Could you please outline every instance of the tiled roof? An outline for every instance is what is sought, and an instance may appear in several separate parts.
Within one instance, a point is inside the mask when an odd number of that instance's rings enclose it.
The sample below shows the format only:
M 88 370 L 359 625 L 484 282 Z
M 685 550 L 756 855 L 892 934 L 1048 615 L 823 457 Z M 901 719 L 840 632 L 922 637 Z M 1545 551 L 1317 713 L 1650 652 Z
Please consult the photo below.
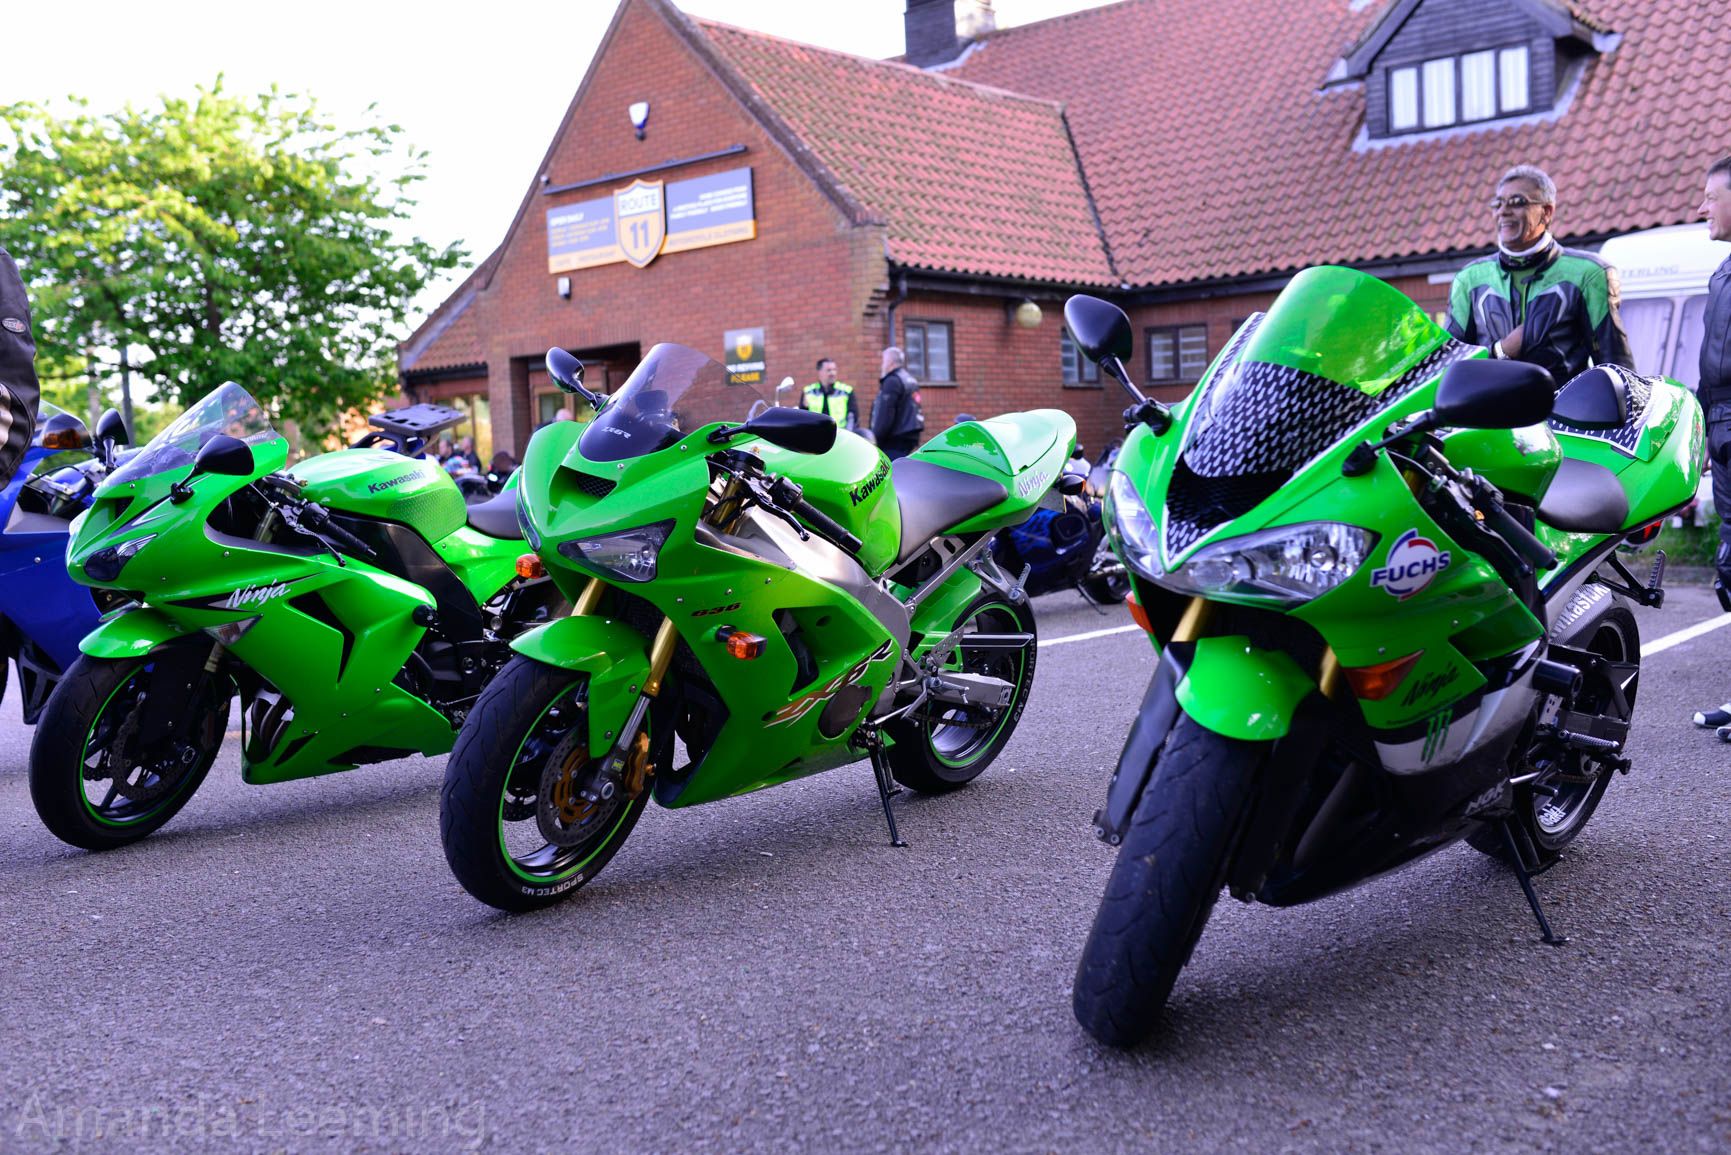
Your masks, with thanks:
M 486 360 L 473 308 L 478 282 L 490 269 L 498 253 L 486 261 L 435 310 L 399 347 L 399 372 L 408 375 L 418 375 L 434 371 L 473 367 L 484 369 Z
M 1514 163 L 1536 163 L 1551 172 L 1561 190 L 1556 229 L 1563 236 L 1597 236 L 1692 219 L 1703 172 L 1724 146 L 1712 140 L 1722 78 L 1731 64 L 1731 21 L 1703 19 L 1699 0 L 1570 0 L 1576 17 L 1622 36 L 1615 50 L 1591 62 L 1563 114 L 1365 146 L 1363 87 L 1320 88 L 1335 62 L 1376 20 L 1384 7 L 1335 0 L 1126 0 L 1120 3 L 991 34 L 947 74 L 1062 102 L 1119 273 L 1133 285 L 1162 285 L 1283 272 L 1319 262 L 1357 263 L 1481 249 L 1491 244 L 1491 226 L 1482 204 L 1496 175 Z M 995 155 L 1016 153 L 1018 144 L 1000 127 Z
M 706 20 L 693 20 L 735 79 L 785 124 L 847 194 L 886 224 L 889 258 L 897 264 L 926 269 L 1077 284 L 1115 284 L 1060 106 L 1050 100 L 1007 92 L 906 66 L 808 46 Z

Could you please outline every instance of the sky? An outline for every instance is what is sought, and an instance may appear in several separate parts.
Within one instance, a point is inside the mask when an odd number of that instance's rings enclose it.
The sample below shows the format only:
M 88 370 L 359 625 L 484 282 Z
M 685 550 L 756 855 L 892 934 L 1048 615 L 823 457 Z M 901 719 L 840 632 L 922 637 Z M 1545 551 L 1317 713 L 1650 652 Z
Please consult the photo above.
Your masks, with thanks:
M 462 240 L 473 265 L 498 245 L 617 7 L 616 0 L 497 0 L 480 8 L 410 4 L 384 0 L 304 0 L 284 5 L 182 0 L 118 3 L 113 0 L 8 0 L 4 29 L 8 59 L 0 71 L 0 105 L 23 100 L 54 105 L 73 95 L 86 98 L 95 112 L 157 103 L 158 94 L 189 96 L 221 75 L 230 95 L 257 93 L 272 86 L 313 96 L 338 121 L 355 121 L 374 103 L 384 121 L 402 126 L 403 141 L 427 152 L 426 180 L 418 186 L 410 231 L 438 245 Z M 862 55 L 885 57 L 902 53 L 904 0 L 673 0 L 690 13 Z M 1101 4 L 1107 0 L 995 0 L 998 27 L 1010 27 Z M 417 302 L 419 313 L 434 307 L 466 269 L 432 286 Z

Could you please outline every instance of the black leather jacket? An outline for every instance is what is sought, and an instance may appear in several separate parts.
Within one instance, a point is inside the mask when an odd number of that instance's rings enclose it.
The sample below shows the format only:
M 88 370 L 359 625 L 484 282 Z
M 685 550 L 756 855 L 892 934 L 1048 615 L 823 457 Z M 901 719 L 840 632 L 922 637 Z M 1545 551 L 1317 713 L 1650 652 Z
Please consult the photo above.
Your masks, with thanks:
M 31 318 L 28 297 L 13 258 L 0 246 L 0 487 L 8 483 L 20 459 L 31 441 L 39 396 L 38 382 L 34 369 L 35 347 L 30 324 Z
M 1712 275 L 1704 315 L 1699 367 L 1698 397 L 1704 411 L 1710 412 L 1714 404 L 1731 402 L 1731 258 L 1727 258 Z

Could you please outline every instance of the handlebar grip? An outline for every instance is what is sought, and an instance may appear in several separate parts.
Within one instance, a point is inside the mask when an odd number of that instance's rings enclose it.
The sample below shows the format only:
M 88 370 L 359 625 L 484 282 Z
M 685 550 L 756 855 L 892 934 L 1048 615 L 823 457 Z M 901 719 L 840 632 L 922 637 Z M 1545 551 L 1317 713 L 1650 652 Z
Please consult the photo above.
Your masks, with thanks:
M 792 511 L 814 529 L 848 552 L 856 553 L 864 546 L 861 541 L 807 500 L 801 498 L 792 504 Z
M 1556 555 L 1518 521 L 1497 501 L 1485 501 L 1480 508 L 1487 526 L 1505 540 L 1519 557 L 1538 569 L 1553 568 L 1557 563 Z

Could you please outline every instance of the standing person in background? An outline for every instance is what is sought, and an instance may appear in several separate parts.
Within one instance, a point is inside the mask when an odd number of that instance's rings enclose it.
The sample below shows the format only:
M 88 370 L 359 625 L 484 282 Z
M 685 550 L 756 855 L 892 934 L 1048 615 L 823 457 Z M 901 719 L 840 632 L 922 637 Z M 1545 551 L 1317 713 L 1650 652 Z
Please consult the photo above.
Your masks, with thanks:
M 34 368 L 35 347 L 31 327 L 31 315 L 27 293 L 15 263 L 4 247 L 0 247 L 0 486 L 7 484 L 32 439 L 39 398 L 39 384 Z
M 1727 258 L 1711 275 L 1704 314 L 1697 396 L 1706 419 L 1708 456 L 1714 504 L 1721 519 L 1720 542 L 1715 557 L 1715 591 L 1723 608 L 1731 613 L 1731 521 L 1725 520 L 1731 516 L 1731 258 Z M 1711 241 L 1731 241 L 1731 155 L 1714 163 L 1706 174 L 1704 196 L 1698 210 L 1706 220 Z M 1714 728 L 1722 740 L 1731 741 L 1731 700 L 1717 707 L 1697 712 L 1692 717 L 1697 726 Z
M 917 445 L 924 426 L 917 383 L 905 368 L 905 355 L 899 347 L 891 346 L 883 351 L 879 392 L 872 409 L 871 427 L 877 446 L 892 460 L 908 455 Z
M 804 388 L 803 404 L 806 409 L 827 414 L 842 429 L 857 432 L 859 427 L 856 398 L 852 386 L 837 381 L 837 367 L 833 359 L 824 356 L 816 362 L 817 381 Z
M 1556 187 L 1548 174 L 1532 165 L 1519 165 L 1503 174 L 1489 203 L 1495 221 L 1498 252 L 1467 264 L 1451 284 L 1448 331 L 1461 340 L 1490 348 L 1494 357 L 1521 360 L 1547 369 L 1558 388 L 1592 365 L 1615 364 L 1635 370 L 1619 309 L 1619 291 L 1615 269 L 1595 254 L 1560 246 L 1549 231 L 1556 209 Z

